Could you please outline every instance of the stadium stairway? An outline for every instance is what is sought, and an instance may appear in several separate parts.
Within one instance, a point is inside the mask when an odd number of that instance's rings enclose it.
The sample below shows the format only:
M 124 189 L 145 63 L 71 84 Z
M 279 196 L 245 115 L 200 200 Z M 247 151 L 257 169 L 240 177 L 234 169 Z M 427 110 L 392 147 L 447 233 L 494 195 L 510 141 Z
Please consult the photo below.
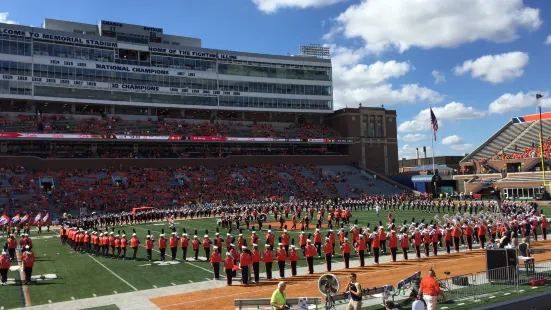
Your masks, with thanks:
M 345 183 L 352 187 L 366 192 L 371 195 L 380 195 L 389 196 L 402 194 L 403 190 L 395 186 L 380 180 L 374 178 L 351 166 L 339 165 L 334 166 L 319 166 L 325 171 L 335 175 L 340 175 L 348 180 Z M 353 195 L 353 193 L 341 183 L 337 183 L 336 186 L 339 190 L 339 194 L 344 195 Z

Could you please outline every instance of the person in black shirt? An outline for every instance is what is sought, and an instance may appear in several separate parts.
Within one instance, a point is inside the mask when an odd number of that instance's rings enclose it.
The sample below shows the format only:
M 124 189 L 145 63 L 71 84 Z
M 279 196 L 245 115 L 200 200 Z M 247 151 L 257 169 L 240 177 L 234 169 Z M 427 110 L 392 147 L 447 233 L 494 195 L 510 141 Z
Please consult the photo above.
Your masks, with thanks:
M 347 307 L 347 310 L 360 310 L 362 307 L 362 298 L 361 285 L 357 282 L 355 273 L 351 273 L 349 277 L 350 277 L 350 280 L 345 290 L 347 294 L 349 293 L 351 298 L 349 303 Z

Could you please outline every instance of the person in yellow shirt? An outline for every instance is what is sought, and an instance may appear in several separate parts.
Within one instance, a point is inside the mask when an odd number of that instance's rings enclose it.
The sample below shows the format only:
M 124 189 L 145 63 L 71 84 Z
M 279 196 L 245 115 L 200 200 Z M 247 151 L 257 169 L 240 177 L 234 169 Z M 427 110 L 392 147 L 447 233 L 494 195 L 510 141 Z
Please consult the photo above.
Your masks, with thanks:
M 286 287 L 286 283 L 282 281 L 278 283 L 278 287 L 273 293 L 271 297 L 270 305 L 272 306 L 274 310 L 286 310 L 290 309 L 286 302 L 286 296 L 285 291 Z

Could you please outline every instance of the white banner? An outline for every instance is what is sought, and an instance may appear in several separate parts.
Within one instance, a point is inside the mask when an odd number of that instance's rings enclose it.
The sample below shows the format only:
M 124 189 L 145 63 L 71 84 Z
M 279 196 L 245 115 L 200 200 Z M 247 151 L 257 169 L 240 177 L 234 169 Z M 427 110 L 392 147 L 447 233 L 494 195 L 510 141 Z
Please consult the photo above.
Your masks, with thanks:
M 54 41 L 68 43 L 72 43 L 102 47 L 114 48 L 118 48 L 118 43 L 109 41 L 81 38 L 68 35 L 56 35 L 38 32 L 23 31 L 4 28 L 0 28 L 0 34 L 23 37 L 29 37 L 35 39 Z M 204 52 L 156 47 L 149 46 L 149 51 L 153 53 L 159 53 L 203 58 L 216 59 L 222 59 L 235 60 L 239 58 L 233 55 Z
M 216 96 L 220 95 L 233 96 L 241 96 L 241 92 L 235 92 L 212 90 L 193 89 L 185 88 L 162 87 L 156 86 L 132 84 L 97 82 L 50 78 L 34 77 L 20 76 L 16 75 L 2 74 L 0 76 L 0 80 L 19 81 L 26 81 L 41 85 L 57 85 L 81 88 L 88 88 L 101 89 L 118 90 L 136 92 L 161 93 L 165 93 L 185 95 L 202 96 Z
M 15 36 L 24 37 L 29 37 L 35 39 L 54 41 L 69 43 L 75 43 L 85 45 L 91 45 L 95 46 L 104 47 L 116 48 L 118 47 L 116 42 L 104 41 L 103 40 L 87 39 L 65 35 L 55 35 L 38 32 L 33 32 L 17 30 L 2 28 L 0 28 L 0 34 Z
M 37 56 L 33 56 L 33 63 L 37 64 L 52 65 L 68 67 L 73 67 L 85 69 L 91 69 L 111 71 L 160 75 L 189 77 L 213 79 L 217 79 L 217 75 L 216 72 L 210 72 L 190 70 L 183 70 L 155 67 L 148 67 L 127 65 L 123 65 L 112 63 L 88 61 L 84 60 L 51 57 Z

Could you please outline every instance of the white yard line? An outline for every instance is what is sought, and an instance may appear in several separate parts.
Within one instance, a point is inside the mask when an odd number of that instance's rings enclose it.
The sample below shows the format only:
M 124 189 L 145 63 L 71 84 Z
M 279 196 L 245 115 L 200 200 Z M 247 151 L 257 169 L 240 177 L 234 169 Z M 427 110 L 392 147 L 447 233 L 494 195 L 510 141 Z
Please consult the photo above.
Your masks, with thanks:
M 101 266 L 112 274 L 120 280 L 126 284 L 134 290 L 137 291 L 138 289 L 133 286 L 132 285 L 117 274 L 107 267 L 92 256 L 90 255 L 87 256 L 89 257 L 96 262 Z M 115 293 L 116 295 L 116 292 Z

